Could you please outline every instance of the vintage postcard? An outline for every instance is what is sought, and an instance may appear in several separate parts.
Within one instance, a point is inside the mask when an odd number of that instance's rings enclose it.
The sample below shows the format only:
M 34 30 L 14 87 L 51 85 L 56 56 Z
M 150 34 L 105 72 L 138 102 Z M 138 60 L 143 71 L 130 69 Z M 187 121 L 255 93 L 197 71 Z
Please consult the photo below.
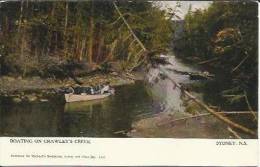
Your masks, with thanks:
M 0 166 L 33 166 L 37 165 L 50 166 L 56 165 L 113 166 L 258 166 L 258 40 L 259 33 L 258 6 L 257 1 L 144 1 L 126 0 L 50 1 L 24 0 L 16 1 L 0 0 Z

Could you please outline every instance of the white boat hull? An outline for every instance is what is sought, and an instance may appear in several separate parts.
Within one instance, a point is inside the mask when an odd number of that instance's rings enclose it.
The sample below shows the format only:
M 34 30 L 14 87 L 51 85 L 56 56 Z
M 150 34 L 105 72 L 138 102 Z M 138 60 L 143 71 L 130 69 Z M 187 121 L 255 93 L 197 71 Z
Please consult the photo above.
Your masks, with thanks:
M 65 98 L 66 102 L 73 102 L 84 101 L 88 101 L 92 100 L 101 99 L 105 98 L 111 95 L 111 93 L 104 93 L 106 94 L 93 95 L 89 95 L 85 94 L 85 95 L 80 94 L 82 95 L 72 94 L 65 94 Z

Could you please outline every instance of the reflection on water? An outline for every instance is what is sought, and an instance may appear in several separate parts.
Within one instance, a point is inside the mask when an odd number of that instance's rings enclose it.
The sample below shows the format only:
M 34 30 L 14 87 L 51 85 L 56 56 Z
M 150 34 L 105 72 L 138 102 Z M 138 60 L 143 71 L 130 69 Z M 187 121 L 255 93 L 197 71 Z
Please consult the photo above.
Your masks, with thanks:
M 149 93 L 150 91 L 151 96 L 156 100 L 160 100 L 162 102 L 161 104 L 161 108 L 165 111 L 173 110 L 176 111 L 182 111 L 184 110 L 183 106 L 183 102 L 181 98 L 181 93 L 180 89 L 175 88 L 175 87 L 169 80 L 165 79 L 155 79 L 155 81 L 151 81 L 151 82 L 147 84 L 147 89 Z M 157 69 L 152 69 L 148 72 L 152 74 L 155 70 L 159 70 Z
M 131 85 L 116 87 L 116 94 L 100 101 L 83 102 L 67 104 L 51 102 L 19 104 L 12 104 L 2 103 L 0 110 L 1 116 L 0 127 L 0 135 L 3 136 L 77 136 L 100 137 L 124 137 L 126 134 L 116 133 L 119 131 L 126 131 L 130 130 L 133 119 L 135 119 L 137 115 L 145 113 L 158 112 L 158 108 L 154 107 L 155 102 L 150 98 L 145 89 L 143 83 L 139 82 Z
M 171 65 L 161 65 L 148 69 L 146 80 L 148 82 L 147 89 L 153 98 L 161 102 L 162 108 L 168 113 L 162 113 L 158 116 L 152 117 L 145 120 L 137 121 L 133 124 L 137 130 L 130 134 L 134 137 L 180 137 L 215 138 L 230 138 L 230 133 L 227 129 L 227 125 L 220 121 L 214 117 L 207 117 L 196 119 L 191 119 L 179 122 L 173 125 L 168 123 L 165 128 L 155 126 L 151 128 L 154 124 L 161 124 L 165 122 L 191 116 L 197 114 L 208 112 L 204 110 L 182 93 L 181 89 L 177 88 L 175 84 L 164 76 L 162 71 L 166 72 L 168 76 L 181 85 L 197 98 L 207 104 L 211 104 L 216 105 L 214 107 L 218 106 L 223 110 L 243 109 L 242 105 L 237 106 L 237 108 L 228 104 L 224 103 L 220 96 L 221 89 L 225 88 L 226 85 L 221 84 L 222 80 L 199 80 L 195 81 L 190 79 L 188 75 L 184 75 L 176 72 L 175 70 L 189 72 L 198 72 L 198 70 L 187 66 L 174 57 L 170 57 Z M 230 119 L 244 126 L 254 130 L 257 129 L 256 125 L 252 119 L 252 115 L 227 115 Z M 240 134 L 244 138 L 253 138 L 245 134 Z M 151 129 L 153 130 L 146 130 Z
M 80 112 L 87 113 L 85 112 L 92 113 L 94 110 L 95 112 L 95 106 L 100 106 L 101 108 L 101 110 L 106 110 L 106 105 L 108 105 L 108 102 L 107 102 L 109 98 L 104 98 L 102 99 L 101 99 L 89 101 L 76 102 L 70 103 L 65 103 L 65 107 L 64 111 L 67 112 L 71 112 L 75 113 L 73 112 L 80 113 Z
M 162 102 L 163 107 L 164 111 L 179 111 L 183 112 L 185 109 L 184 103 L 181 90 L 174 85 L 171 81 L 164 77 L 164 76 L 160 71 L 158 67 L 154 67 L 156 68 L 150 68 L 146 77 L 147 82 L 148 82 L 147 86 L 148 90 L 152 96 L 153 97 Z M 180 71 L 193 72 L 197 71 L 196 69 L 189 67 L 182 63 L 174 57 L 171 57 L 168 61 L 172 63 L 170 65 L 162 66 L 159 68 L 163 68 L 170 73 L 171 77 L 178 83 L 183 84 L 192 83 L 192 81 L 190 80 L 188 75 L 181 75 L 170 70 L 173 69 L 177 69 Z

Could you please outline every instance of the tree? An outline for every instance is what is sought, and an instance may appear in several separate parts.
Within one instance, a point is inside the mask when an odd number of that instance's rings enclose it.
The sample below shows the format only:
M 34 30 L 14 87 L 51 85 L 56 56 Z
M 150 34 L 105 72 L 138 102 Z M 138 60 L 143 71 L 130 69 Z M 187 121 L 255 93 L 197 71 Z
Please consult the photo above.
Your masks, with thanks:
M 255 93 L 257 89 L 257 70 L 258 58 L 257 47 L 258 41 L 257 37 L 258 31 L 258 20 L 257 16 L 258 14 L 257 3 L 251 1 L 245 2 L 214 2 L 205 10 L 201 10 L 189 11 L 185 17 L 184 36 L 184 45 L 179 46 L 183 51 L 182 57 L 191 59 L 194 63 L 205 64 L 216 70 L 221 71 L 222 75 L 226 75 L 230 80 L 231 83 L 227 89 L 233 90 L 234 87 L 237 90 L 232 93 L 240 94 L 244 94 L 244 90 L 248 95 L 251 103 L 256 107 L 256 97 Z
M 38 75 L 44 73 L 55 66 L 63 65 L 67 62 L 74 63 L 80 63 L 96 67 L 102 64 L 116 61 L 126 65 L 128 69 L 131 68 L 133 62 L 138 63 L 142 60 L 137 56 L 139 51 L 138 44 L 134 43 L 129 47 L 132 40 L 129 36 L 129 31 L 125 26 L 115 10 L 111 1 L 76 1 L 46 2 L 26 1 L 24 0 L 19 2 L 6 2 L 1 6 L 0 21 L 1 28 L 0 33 L 1 44 L 6 49 L 2 49 L 0 54 L 4 54 L 2 63 L 6 69 L 5 73 L 12 73 L 17 74 L 21 72 L 25 75 Z M 130 25 L 135 33 L 149 50 L 156 51 L 159 53 L 167 51 L 172 32 L 172 23 L 168 13 L 153 2 L 145 1 L 119 1 L 117 3 L 125 18 Z M 21 56 L 21 60 L 16 58 Z M 132 61 L 125 61 L 128 59 Z

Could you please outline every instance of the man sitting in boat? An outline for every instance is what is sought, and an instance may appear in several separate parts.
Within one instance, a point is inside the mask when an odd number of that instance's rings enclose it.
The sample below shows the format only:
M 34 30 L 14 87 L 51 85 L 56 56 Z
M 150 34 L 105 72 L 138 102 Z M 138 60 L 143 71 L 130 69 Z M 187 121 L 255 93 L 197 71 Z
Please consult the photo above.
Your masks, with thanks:
M 109 82 L 108 82 L 104 85 L 99 85 L 95 86 L 91 85 L 90 87 L 82 87 L 78 86 L 76 87 L 72 87 L 68 88 L 67 93 L 69 93 L 79 95 L 94 95 L 99 94 L 112 93 L 113 95 L 113 92 L 109 85 Z
M 107 82 L 101 90 L 101 94 L 108 93 L 110 90 L 109 82 Z
M 92 95 L 95 94 L 93 86 L 91 86 L 90 91 L 91 96 Z

